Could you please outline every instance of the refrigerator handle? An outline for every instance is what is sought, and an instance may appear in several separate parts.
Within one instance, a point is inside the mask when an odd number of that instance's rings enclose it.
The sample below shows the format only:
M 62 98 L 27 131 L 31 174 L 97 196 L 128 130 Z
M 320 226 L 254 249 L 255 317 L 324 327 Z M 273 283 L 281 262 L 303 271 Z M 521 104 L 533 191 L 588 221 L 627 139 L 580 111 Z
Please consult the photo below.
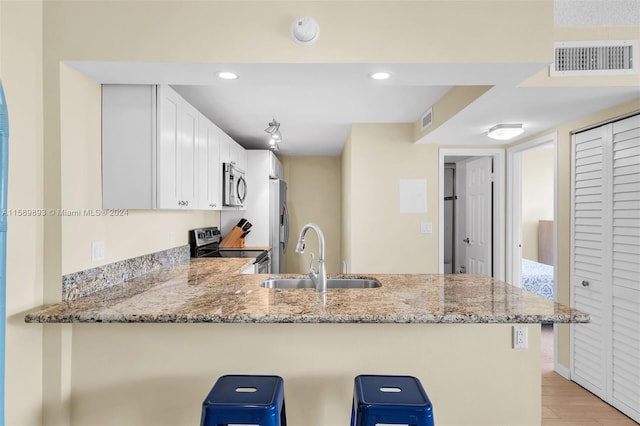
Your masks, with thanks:
M 288 247 L 289 233 L 289 217 L 288 210 L 286 205 L 285 203 L 283 210 L 283 228 L 284 233 L 283 244 L 283 254 L 286 253 L 287 247 Z

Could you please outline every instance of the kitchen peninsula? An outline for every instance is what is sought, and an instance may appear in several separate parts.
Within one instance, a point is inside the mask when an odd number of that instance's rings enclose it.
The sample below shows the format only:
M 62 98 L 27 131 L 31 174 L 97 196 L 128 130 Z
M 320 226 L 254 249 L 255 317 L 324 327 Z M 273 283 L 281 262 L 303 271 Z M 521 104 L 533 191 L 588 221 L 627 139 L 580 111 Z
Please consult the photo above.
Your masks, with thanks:
M 438 425 L 531 425 L 541 423 L 540 322 L 588 322 L 589 316 L 504 283 L 482 276 L 422 274 L 367 274 L 381 283 L 381 287 L 364 289 L 329 289 L 326 299 L 312 289 L 267 289 L 259 286 L 268 275 L 237 275 L 248 259 L 196 259 L 179 263 L 67 303 L 52 305 L 26 315 L 26 322 L 72 323 L 71 414 L 72 424 L 118 425 L 185 425 L 198 423 L 200 403 L 218 375 L 233 373 L 283 375 L 288 418 L 291 425 L 330 426 L 348 424 L 354 375 L 366 373 L 409 374 L 420 377 L 432 401 Z M 527 324 L 529 349 L 512 349 L 512 324 Z M 100 348 L 121 348 L 121 357 L 105 359 Z

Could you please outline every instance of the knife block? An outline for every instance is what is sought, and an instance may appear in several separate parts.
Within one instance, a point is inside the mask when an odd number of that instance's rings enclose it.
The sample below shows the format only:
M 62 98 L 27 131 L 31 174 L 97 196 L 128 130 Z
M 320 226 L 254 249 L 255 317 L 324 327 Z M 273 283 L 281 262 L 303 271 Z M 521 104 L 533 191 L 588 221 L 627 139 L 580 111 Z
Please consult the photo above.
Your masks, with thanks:
M 239 247 L 241 248 L 245 246 L 245 240 L 241 237 L 244 232 L 240 227 L 234 226 L 232 229 L 224 238 L 219 244 L 220 247 Z

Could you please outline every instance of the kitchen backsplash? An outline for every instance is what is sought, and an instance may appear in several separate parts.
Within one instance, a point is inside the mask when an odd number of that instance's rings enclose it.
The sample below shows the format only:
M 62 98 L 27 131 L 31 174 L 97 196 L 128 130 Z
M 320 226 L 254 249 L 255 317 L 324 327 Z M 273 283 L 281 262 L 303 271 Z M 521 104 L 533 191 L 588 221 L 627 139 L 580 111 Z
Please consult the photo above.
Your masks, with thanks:
M 177 262 L 188 260 L 190 256 L 189 245 L 186 245 L 128 259 L 62 276 L 63 292 L 63 301 L 69 302 L 81 297 L 112 286 Z

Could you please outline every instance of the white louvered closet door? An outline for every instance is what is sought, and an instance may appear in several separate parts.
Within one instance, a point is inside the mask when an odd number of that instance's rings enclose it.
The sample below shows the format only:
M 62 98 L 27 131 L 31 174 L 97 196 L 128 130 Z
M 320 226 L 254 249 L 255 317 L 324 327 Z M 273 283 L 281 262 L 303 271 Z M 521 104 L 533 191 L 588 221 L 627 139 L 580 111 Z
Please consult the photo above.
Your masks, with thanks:
M 612 168 L 613 172 L 612 191 L 612 210 L 613 214 L 612 233 L 612 348 L 612 398 L 613 404 L 640 423 L 640 114 L 622 121 L 613 123 L 612 140 L 613 149 Z
M 572 379 L 640 423 L 640 114 L 607 125 L 574 135 L 573 146 L 572 260 L 572 306 L 591 314 L 592 322 L 587 325 L 574 325 L 572 329 Z
M 607 230 L 605 206 L 606 186 L 605 165 L 607 156 L 605 151 L 606 134 L 604 128 L 597 128 L 574 136 L 573 155 L 574 178 L 573 187 L 573 214 L 572 297 L 573 307 L 590 314 L 591 323 L 573 327 L 573 352 L 572 375 L 573 380 L 601 398 L 605 398 L 607 393 L 606 379 L 607 353 L 602 349 L 607 347 L 607 311 L 605 302 L 609 281 L 605 276 L 607 250 L 603 244 Z

